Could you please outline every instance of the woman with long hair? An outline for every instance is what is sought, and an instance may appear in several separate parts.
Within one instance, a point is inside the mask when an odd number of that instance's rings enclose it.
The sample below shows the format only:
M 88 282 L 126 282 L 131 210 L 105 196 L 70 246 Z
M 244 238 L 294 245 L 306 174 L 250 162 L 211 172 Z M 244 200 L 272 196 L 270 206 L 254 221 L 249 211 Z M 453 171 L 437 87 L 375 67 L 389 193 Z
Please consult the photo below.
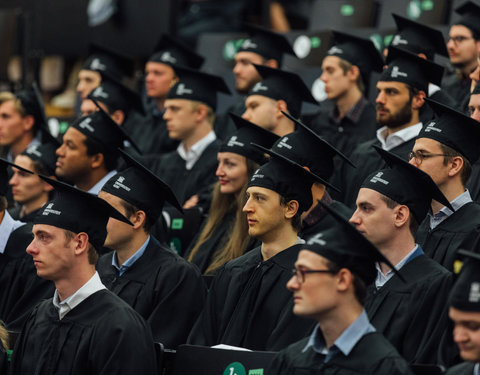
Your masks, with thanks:
M 237 127 L 237 131 L 227 142 L 222 145 L 218 154 L 219 163 L 216 173 L 218 180 L 214 187 L 208 217 L 199 234 L 192 244 L 186 255 L 187 259 L 197 265 L 203 274 L 213 275 L 218 268 L 227 262 L 244 254 L 253 243 L 248 234 L 248 226 L 245 213 L 241 212 L 246 200 L 246 190 L 248 182 L 255 171 L 265 161 L 265 157 L 258 150 L 251 146 L 251 141 L 269 149 L 279 137 L 272 133 L 234 114 L 229 114 Z

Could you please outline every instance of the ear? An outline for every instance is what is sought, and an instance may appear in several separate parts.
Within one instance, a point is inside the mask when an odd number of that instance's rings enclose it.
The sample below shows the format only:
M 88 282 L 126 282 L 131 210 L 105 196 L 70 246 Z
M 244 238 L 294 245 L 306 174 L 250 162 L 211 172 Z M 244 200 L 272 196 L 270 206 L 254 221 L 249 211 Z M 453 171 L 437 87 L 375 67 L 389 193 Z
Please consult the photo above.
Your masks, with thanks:
M 103 164 L 104 166 L 104 156 L 102 153 L 98 153 L 90 157 L 91 161 L 90 164 L 92 169 L 100 168 Z
M 459 156 L 454 156 L 456 157 L 452 157 L 449 163 L 451 164 L 451 166 L 448 172 L 448 174 L 451 178 L 452 177 L 460 173 L 461 173 L 464 163 L 463 158 Z
M 33 128 L 35 121 L 33 116 L 32 115 L 28 115 L 23 118 L 23 127 L 26 132 L 31 131 Z
M 287 104 L 284 100 L 277 100 L 275 103 L 277 111 L 276 116 L 277 114 L 277 118 L 281 118 L 286 117 L 280 112 L 283 111 L 288 113 Z
M 122 125 L 125 119 L 125 113 L 121 110 L 115 110 L 111 115 L 112 119 L 119 125 Z
M 279 68 L 279 64 L 277 60 L 273 59 L 270 59 L 265 61 L 264 66 L 266 66 L 272 68 L 277 69 Z
M 336 277 L 336 281 L 337 291 L 341 292 L 345 292 L 349 290 L 349 288 L 352 288 L 353 282 L 354 277 L 350 270 L 347 269 L 347 268 L 343 268 L 339 270 L 339 272 L 334 276 Z
M 208 110 L 206 106 L 202 104 L 198 104 L 195 111 L 196 113 L 196 118 L 198 122 L 202 122 L 206 120 L 208 112 Z
M 75 243 L 74 253 L 79 256 L 85 253 L 88 253 L 89 245 L 89 239 L 88 235 L 84 232 L 79 232 L 72 241 L 76 242 Z
M 50 192 L 50 191 L 54 190 L 53 186 L 49 184 L 43 180 L 42 181 L 43 187 L 43 191 L 46 192 Z M 53 179 L 57 180 L 56 176 L 48 176 L 52 179 Z
M 347 74 L 350 80 L 354 82 L 356 82 L 359 76 L 360 76 L 360 72 L 359 68 L 355 65 L 351 65 L 353 66 L 347 71 Z
M 395 227 L 399 228 L 403 226 L 408 223 L 411 213 L 408 207 L 404 205 L 399 205 L 395 207 L 394 212 L 394 223 Z
M 145 223 L 146 219 L 146 214 L 144 211 L 140 210 L 138 211 L 136 211 L 129 219 L 132 223 L 133 224 L 133 228 L 136 229 L 142 228 Z
M 477 40 L 475 44 L 476 46 L 477 54 L 480 54 L 480 40 L 478 42 Z
M 294 217 L 297 212 L 299 208 L 299 204 L 298 201 L 294 200 L 291 200 L 285 205 L 284 210 L 284 214 L 286 219 L 291 219 Z
M 424 104 L 425 103 L 426 93 L 422 90 L 421 90 L 417 93 L 419 94 L 414 95 L 412 99 L 412 109 L 416 109 L 417 110 L 421 108 Z

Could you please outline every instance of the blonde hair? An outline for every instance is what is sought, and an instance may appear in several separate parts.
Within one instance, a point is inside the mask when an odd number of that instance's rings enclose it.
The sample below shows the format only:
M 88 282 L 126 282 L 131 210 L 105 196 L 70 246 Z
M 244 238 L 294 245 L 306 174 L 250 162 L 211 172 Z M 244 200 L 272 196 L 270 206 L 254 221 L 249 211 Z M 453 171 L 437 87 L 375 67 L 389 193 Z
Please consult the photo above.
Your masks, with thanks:
M 215 120 L 215 113 L 211 107 L 204 103 L 199 101 L 191 101 L 192 109 L 192 111 L 196 111 L 199 106 L 205 106 L 207 109 L 207 113 L 206 118 L 207 122 L 213 126 L 213 124 Z
M 6 102 L 11 101 L 12 101 L 15 109 L 18 112 L 22 118 L 26 116 L 27 116 L 26 110 L 19 99 L 12 93 L 10 92 L 0 92 L 0 105 L 1 105 Z
M 4 348 L 7 350 L 9 349 L 9 337 L 7 329 L 5 327 L 3 322 L 1 320 L 0 322 L 0 340 Z

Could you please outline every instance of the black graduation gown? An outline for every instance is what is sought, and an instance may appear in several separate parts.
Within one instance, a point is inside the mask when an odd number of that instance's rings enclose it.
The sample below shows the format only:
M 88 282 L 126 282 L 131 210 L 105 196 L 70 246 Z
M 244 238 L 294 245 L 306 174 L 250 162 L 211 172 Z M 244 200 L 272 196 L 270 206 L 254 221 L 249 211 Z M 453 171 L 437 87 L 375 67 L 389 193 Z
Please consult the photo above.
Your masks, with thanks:
M 455 99 L 450 96 L 445 90 L 440 89 L 432 94 L 429 98 L 434 100 L 440 103 L 453 108 L 457 108 L 457 104 Z M 420 110 L 419 116 L 421 123 L 425 124 L 434 118 L 435 116 L 434 112 L 428 104 L 429 103 L 425 103 Z
M 459 79 L 459 78 L 456 72 L 452 72 L 444 77 L 442 81 L 441 88 L 446 92 L 454 99 L 456 103 L 456 107 L 460 112 L 465 113 L 465 101 L 468 106 L 468 99 L 470 95 L 471 79 Z
M 378 126 L 376 120 L 376 112 L 375 107 L 372 103 L 368 102 L 364 108 L 357 122 L 345 117 L 337 124 L 330 118 L 330 111 L 326 109 L 319 111 L 317 115 L 311 119 L 308 123 L 313 130 L 343 153 L 348 156 L 353 152 L 358 145 L 371 139 L 375 136 Z
M 211 188 L 212 184 L 216 182 L 217 178 L 215 174 L 217 166 L 217 155 L 219 148 L 219 141 L 214 141 L 205 149 L 199 159 L 189 171 L 185 168 L 185 160 L 181 158 L 176 150 L 166 154 L 158 158 L 153 158 L 148 161 L 148 165 L 152 171 L 171 187 L 181 205 L 187 200 L 194 195 L 199 195 L 199 201 L 198 206 L 203 208 L 206 213 L 210 204 Z
M 464 362 L 452 367 L 448 369 L 445 375 L 474 375 L 474 371 L 475 363 L 469 362 Z
M 7 374 L 9 366 L 8 357 L 7 353 L 1 341 L 0 342 L 0 374 Z
M 456 251 L 461 248 L 466 249 L 471 249 L 478 234 L 478 227 L 480 227 L 480 205 L 474 202 L 471 202 L 464 205 L 431 231 L 429 224 L 430 219 L 428 215 L 421 224 L 417 232 L 416 238 L 416 242 L 420 244 L 426 255 L 435 260 L 449 270 L 452 271 L 454 262 L 456 259 Z
M 218 271 L 210 288 L 205 307 L 191 332 L 188 340 L 189 344 L 209 346 L 220 344 L 227 344 L 255 350 L 277 351 L 298 340 L 308 335 L 314 327 L 314 322 L 297 316 L 293 314 L 293 302 L 292 293 L 286 289 L 286 284 L 291 277 L 291 270 L 297 258 L 298 252 L 302 249 L 302 245 L 295 245 L 284 250 L 267 261 L 263 261 L 260 248 L 255 249 L 236 259 L 229 262 Z
M 11 364 L 11 374 L 26 375 L 60 374 L 65 375 L 86 375 L 157 374 L 154 343 L 150 330 L 146 322 L 128 305 L 108 290 L 101 290 L 93 294 L 83 301 L 60 320 L 56 308 L 52 305 L 52 298 L 42 302 L 33 310 L 16 343 Z
M 429 364 L 437 364 L 438 345 L 443 334 L 447 330 L 448 314 L 448 295 L 451 288 L 452 278 L 451 273 L 424 255 L 419 255 L 404 265 L 399 271 L 406 281 L 405 284 L 396 274 L 377 291 L 374 284 L 368 287 L 365 308 L 372 325 L 388 339 L 400 354 L 404 358 L 410 363 Z
M 480 160 L 477 160 L 472 166 L 472 171 L 470 179 L 468 183 L 467 182 L 467 187 L 470 193 L 472 200 L 478 203 L 480 203 Z
M 245 97 L 242 96 L 235 104 L 231 106 L 225 114 L 219 115 L 216 116 L 214 124 L 214 131 L 217 136 L 221 141 L 225 141 L 229 139 L 236 131 L 236 127 L 233 121 L 230 117 L 228 113 L 231 112 L 239 116 L 242 116 L 246 109 L 245 104 Z
M 342 202 L 348 207 L 355 208 L 358 192 L 365 179 L 372 173 L 386 167 L 386 164 L 372 146 L 374 145 L 381 146 L 380 141 L 376 138 L 359 145 L 351 155 L 350 158 L 355 164 L 357 168 L 353 168 L 344 162 L 340 168 L 335 171 L 332 180 L 333 184 L 341 189 L 341 194 L 330 190 L 330 193 L 333 198 Z M 390 150 L 390 151 L 407 161 L 408 154 L 413 148 L 415 142 L 414 138 Z
M 274 358 L 266 374 L 269 375 L 286 374 L 311 375 L 315 374 L 332 375 L 413 375 L 406 362 L 397 352 L 393 346 L 378 332 L 371 332 L 362 337 L 347 356 L 340 352 L 326 363 L 324 363 L 324 356 L 316 353 L 311 347 L 303 353 L 303 351 L 308 341 L 308 337 L 291 345 L 277 354 Z
M 221 249 L 225 245 L 229 238 L 228 236 L 234 224 L 236 216 L 236 210 L 229 212 L 223 219 L 210 238 L 201 245 L 193 258 L 191 262 L 197 266 L 202 274 L 204 274 L 206 270 L 211 263 L 215 252 Z M 184 256 L 186 260 L 195 246 L 207 220 L 207 218 L 197 235 L 192 241 Z
M 20 218 L 20 214 L 22 207 L 21 205 L 17 205 L 17 206 L 12 208 L 8 210 L 10 215 L 15 220 L 19 220 L 23 222 L 28 223 L 33 222 L 33 220 L 37 214 L 41 209 L 42 208 L 39 208 L 21 217 Z
M 191 328 L 203 308 L 206 294 L 206 288 L 196 267 L 190 264 L 169 249 L 161 246 L 155 238 L 151 237 L 144 254 L 121 276 L 117 277 L 116 269 L 112 264 L 112 252 L 101 256 L 97 264 L 97 270 L 104 285 L 128 304 L 144 318 L 150 324 L 155 342 L 161 342 L 166 348 L 175 348 L 179 345 L 185 343 Z

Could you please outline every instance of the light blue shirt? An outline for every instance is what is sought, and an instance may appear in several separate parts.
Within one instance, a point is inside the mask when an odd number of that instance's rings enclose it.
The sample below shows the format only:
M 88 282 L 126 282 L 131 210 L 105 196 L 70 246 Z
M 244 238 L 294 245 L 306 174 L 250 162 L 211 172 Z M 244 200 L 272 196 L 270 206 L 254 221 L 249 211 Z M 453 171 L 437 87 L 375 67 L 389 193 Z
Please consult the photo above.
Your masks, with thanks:
M 348 356 L 355 346 L 363 336 L 376 330 L 370 323 L 365 311 L 364 309 L 357 319 L 338 337 L 330 348 L 326 348 L 324 339 L 318 325 L 315 328 L 311 335 L 307 344 L 302 351 L 303 353 L 311 347 L 315 352 L 326 356 L 324 360 L 325 364 L 327 362 L 340 352 L 347 356 Z
M 25 224 L 25 223 L 13 219 L 6 209 L 2 222 L 0 224 L 0 253 L 3 254 L 5 250 L 6 245 L 11 234 L 14 230 Z
M 118 263 L 117 254 L 116 252 L 113 253 L 112 260 L 112 264 L 117 270 L 117 274 L 118 276 L 122 276 L 139 258 L 143 255 L 149 242 L 150 238 L 150 236 L 149 235 L 147 239 L 140 248 L 129 258 L 120 266 Z
M 117 173 L 117 171 L 115 170 L 109 172 L 91 188 L 87 191 L 90 193 L 94 195 L 98 195 L 98 194 L 107 181 Z
M 476 365 L 475 363 L 473 375 L 480 375 L 480 365 L 478 362 Z
M 390 270 L 385 274 L 382 273 L 379 263 L 376 263 L 377 275 L 375 283 L 377 289 L 381 288 L 385 283 L 387 283 L 394 274 L 394 270 Z M 420 255 L 424 254 L 423 250 L 422 250 L 418 244 L 416 244 L 412 251 L 407 254 L 394 268 L 398 271 L 409 261 Z
M 444 206 L 440 211 L 433 215 L 429 212 L 430 222 L 430 228 L 433 229 L 435 228 L 454 213 L 453 211 L 448 208 L 449 207 Z M 473 201 L 468 190 L 467 190 L 450 202 L 451 206 L 453 207 L 455 211 L 459 210 L 462 206 Z

